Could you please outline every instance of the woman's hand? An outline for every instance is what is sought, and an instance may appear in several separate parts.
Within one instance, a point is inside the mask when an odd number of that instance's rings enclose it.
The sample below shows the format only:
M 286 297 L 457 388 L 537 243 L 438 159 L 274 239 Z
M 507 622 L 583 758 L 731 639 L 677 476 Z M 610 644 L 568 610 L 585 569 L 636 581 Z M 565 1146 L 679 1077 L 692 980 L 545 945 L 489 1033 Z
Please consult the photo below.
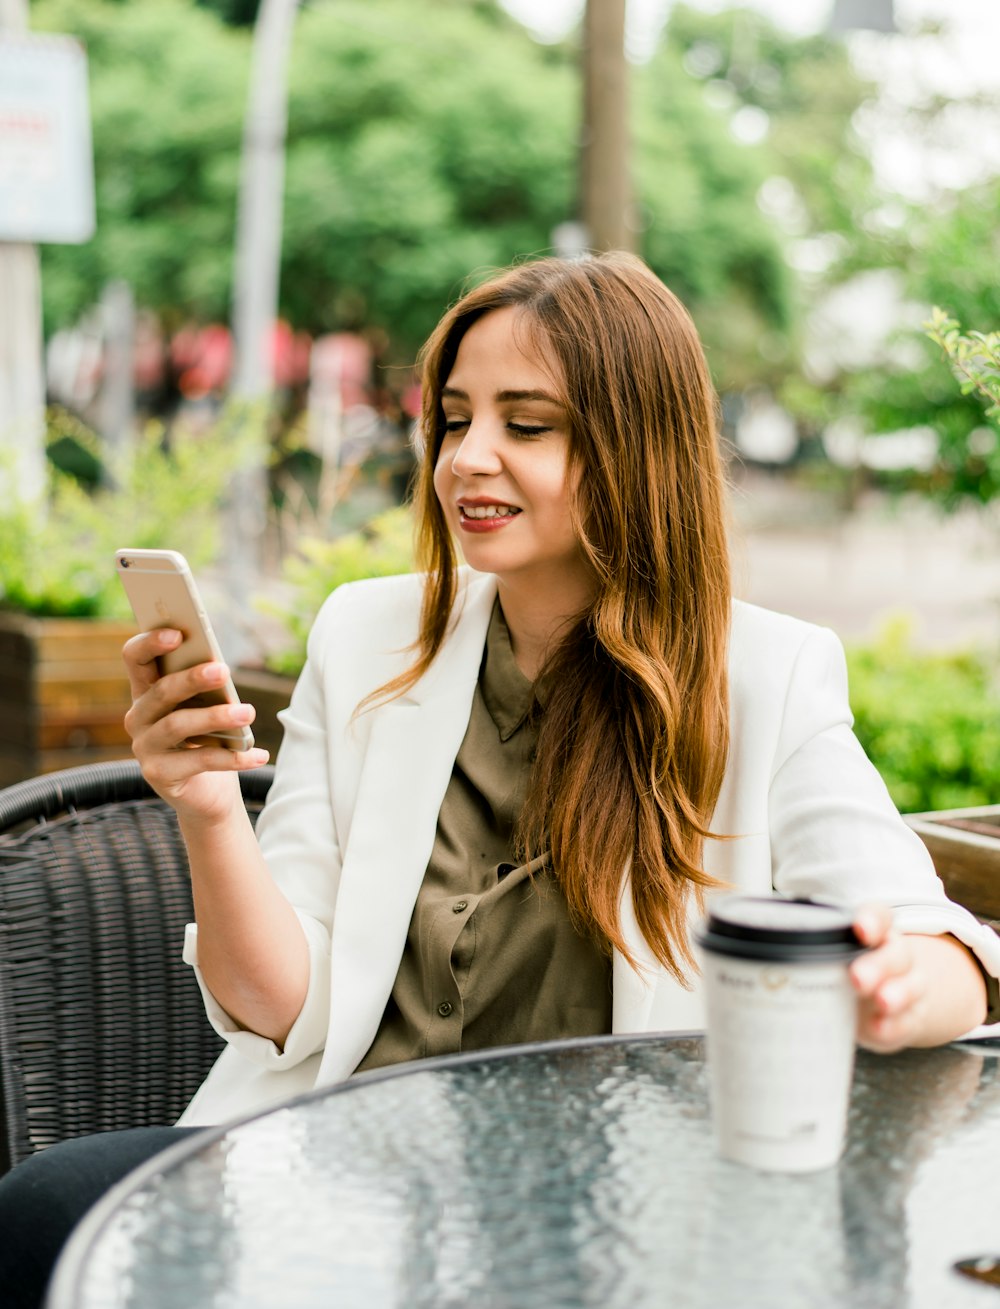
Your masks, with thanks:
M 183 640 L 177 631 L 159 630 L 132 637 L 123 650 L 134 703 L 124 719 L 136 754 L 148 783 L 177 811 L 189 859 L 198 932 L 198 957 L 201 973 L 212 994 L 238 1025 L 282 1045 L 303 1005 L 309 982 L 309 952 L 303 928 L 292 906 L 275 884 L 262 856 L 239 790 L 237 772 L 265 764 L 268 752 L 257 748 L 240 754 L 218 745 L 191 745 L 191 738 L 254 721 L 252 706 L 179 707 L 186 699 L 224 684 L 228 672 L 221 664 L 206 664 L 160 677 L 155 661 Z
M 175 630 L 161 629 L 134 637 L 125 644 L 123 655 L 129 679 L 133 703 L 124 720 L 135 755 L 149 784 L 190 823 L 214 823 L 227 817 L 240 799 L 235 773 L 266 763 L 269 754 L 260 748 L 236 753 L 219 745 L 189 745 L 190 739 L 218 730 L 251 723 L 256 713 L 251 705 L 181 708 L 177 707 L 196 694 L 222 686 L 229 674 L 224 665 L 212 663 L 160 676 L 155 660 L 181 643 L 182 635 Z
M 852 963 L 849 973 L 858 996 L 858 1043 L 867 1049 L 886 1054 L 911 1046 L 932 1046 L 952 1040 L 984 1021 L 986 1009 L 985 981 L 969 950 L 952 936 L 902 935 L 893 928 L 890 909 L 880 905 L 868 905 L 858 911 L 854 924 L 856 936 L 871 949 Z

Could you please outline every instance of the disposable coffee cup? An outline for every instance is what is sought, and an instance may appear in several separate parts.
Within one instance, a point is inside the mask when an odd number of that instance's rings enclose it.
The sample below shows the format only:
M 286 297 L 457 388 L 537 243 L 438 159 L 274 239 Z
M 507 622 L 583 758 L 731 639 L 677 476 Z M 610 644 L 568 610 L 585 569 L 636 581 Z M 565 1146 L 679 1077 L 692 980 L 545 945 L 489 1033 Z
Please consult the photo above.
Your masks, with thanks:
M 713 1123 L 719 1154 L 728 1159 L 766 1171 L 809 1172 L 835 1165 L 844 1148 L 855 1048 L 857 1000 L 849 979 L 848 964 L 865 950 L 854 934 L 850 912 L 814 901 L 734 895 L 715 900 L 696 939 L 701 951 L 707 1015 L 707 1052 Z

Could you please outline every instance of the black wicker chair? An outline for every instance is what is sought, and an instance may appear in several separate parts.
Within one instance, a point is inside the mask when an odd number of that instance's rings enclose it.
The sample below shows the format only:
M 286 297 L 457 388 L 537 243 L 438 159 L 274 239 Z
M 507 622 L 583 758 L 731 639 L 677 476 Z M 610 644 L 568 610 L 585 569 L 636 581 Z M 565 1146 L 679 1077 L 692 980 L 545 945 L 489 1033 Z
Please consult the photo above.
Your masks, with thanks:
M 194 973 L 181 959 L 183 930 L 193 913 L 185 852 L 173 811 L 148 788 L 134 760 L 85 765 L 29 780 L 0 791 L 0 1174 L 33 1152 L 57 1141 L 100 1130 L 173 1123 L 217 1056 L 222 1043 L 206 1020 Z M 258 814 L 274 774 L 269 766 L 241 775 L 244 799 L 253 818 Z

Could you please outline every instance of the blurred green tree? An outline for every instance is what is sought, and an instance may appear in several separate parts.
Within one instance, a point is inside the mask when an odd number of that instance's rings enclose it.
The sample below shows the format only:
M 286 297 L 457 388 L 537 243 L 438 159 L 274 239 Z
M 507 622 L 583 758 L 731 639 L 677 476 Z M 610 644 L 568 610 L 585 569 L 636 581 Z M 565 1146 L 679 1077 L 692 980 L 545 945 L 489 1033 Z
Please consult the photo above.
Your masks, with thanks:
M 676 3 L 667 25 L 667 42 L 735 131 L 757 133 L 772 171 L 759 199 L 787 236 L 802 298 L 817 296 L 866 269 L 892 269 L 899 273 L 901 294 L 910 305 L 906 323 L 875 364 L 817 384 L 802 376 L 774 339 L 760 338 L 765 352 L 756 377 L 777 381 L 782 398 L 807 430 L 818 432 L 834 419 L 850 416 L 876 434 L 930 424 L 940 435 L 940 458 L 930 472 L 900 474 L 894 481 L 920 490 L 950 508 L 968 502 L 984 504 L 1000 497 L 1000 442 L 995 415 L 991 420 L 977 395 L 959 389 L 940 350 L 923 337 L 917 325 L 937 304 L 967 328 L 988 331 L 1000 324 L 1000 224 L 1000 178 L 957 193 L 939 191 L 922 204 L 910 204 L 881 190 L 854 123 L 877 89 L 856 74 L 843 41 L 821 35 L 798 38 L 776 28 L 762 15 L 742 6 L 713 15 Z M 936 119 L 953 111 L 957 100 L 931 98 L 907 110 L 915 138 L 933 134 Z
M 711 300 L 710 315 L 702 325 L 711 339 L 718 330 L 739 341 L 737 383 L 771 385 L 808 431 L 823 414 L 826 398 L 820 389 L 802 384 L 799 361 L 805 312 L 823 291 L 850 277 L 855 271 L 891 260 L 886 248 L 893 235 L 881 229 L 876 218 L 881 204 L 868 152 L 854 125 L 857 114 L 875 88 L 855 71 L 844 43 L 826 34 L 795 36 L 747 6 L 737 6 L 712 14 L 679 2 L 671 7 L 664 40 L 652 67 L 680 64 L 688 88 L 693 87 L 734 144 L 753 143 L 754 168 L 762 171 L 753 218 L 743 209 L 746 242 L 763 222 L 783 247 L 785 310 L 793 330 L 764 330 L 743 308 L 740 295 L 727 286 L 727 295 Z M 747 262 L 750 273 L 762 267 L 759 259 Z M 731 191 L 728 204 L 741 204 Z
M 756 199 L 770 169 L 766 151 L 737 141 L 730 131 L 728 118 L 706 101 L 700 84 L 684 69 L 680 52 L 669 43 L 661 45 L 650 62 L 634 71 L 633 96 L 634 167 L 641 254 L 690 307 L 705 340 L 717 384 L 725 390 L 741 388 L 789 365 L 796 321 L 795 279 L 784 255 L 784 236 L 761 211 Z
M 574 215 L 580 83 L 573 45 L 539 45 L 492 0 L 429 0 L 418 8 L 404 0 L 340 0 L 310 5 L 299 15 L 291 68 L 281 309 L 299 326 L 315 331 L 365 326 L 385 329 L 395 359 L 407 360 L 469 274 L 551 248 L 553 227 Z M 113 275 L 131 281 L 139 303 L 158 309 L 169 320 L 228 317 L 236 188 L 250 36 L 193 0 L 158 0 L 156 6 L 100 0 L 36 0 L 33 26 L 78 33 L 87 43 L 90 59 L 98 202 L 98 235 L 84 247 L 48 247 L 43 254 L 47 326 L 72 322 Z M 704 333 L 719 385 L 736 385 L 758 366 L 760 336 L 786 339 L 795 321 L 792 288 L 778 233 L 759 210 L 755 198 L 768 169 L 760 150 L 738 143 L 672 51 L 664 51 L 634 78 L 634 126 L 640 243 L 649 262 L 686 299 Z
M 262 0 L 196 0 L 197 4 L 210 10 L 214 10 L 223 21 L 234 26 L 251 26 L 255 23 L 260 6 Z
M 858 414 L 871 432 L 887 432 L 927 424 L 939 435 L 939 457 L 930 472 L 909 475 L 905 482 L 951 510 L 967 503 L 986 505 L 1000 497 L 1000 422 L 974 388 L 960 388 L 940 347 L 917 329 L 901 331 L 907 346 L 899 366 L 862 370 L 846 378 L 837 402 L 841 408 Z M 1000 281 L 995 274 L 1000 265 L 1000 179 L 996 179 L 956 194 L 946 208 L 913 208 L 905 225 L 907 248 L 902 263 L 905 293 L 925 320 L 935 304 L 968 329 L 993 330 L 1000 322 Z
M 735 6 L 712 15 L 680 2 L 672 7 L 666 31 L 666 47 L 675 51 L 688 75 L 699 84 L 703 95 L 739 139 L 758 139 L 771 184 L 760 200 L 773 222 L 794 241 L 827 235 L 825 280 L 837 280 L 859 260 L 867 266 L 871 250 L 869 214 L 879 203 L 869 154 L 853 125 L 858 110 L 874 92 L 874 86 L 855 72 L 844 42 L 824 33 L 800 37 L 774 25 L 766 16 L 746 6 Z
M 183 0 L 158 0 L 157 5 L 108 3 L 104 0 L 43 0 L 32 6 L 32 27 L 76 34 L 87 44 L 96 177 L 97 233 L 83 246 L 45 246 L 42 252 L 44 310 L 47 330 L 70 324 L 98 298 L 109 279 L 122 278 L 131 284 L 138 303 L 158 310 L 172 327 L 185 317 L 226 318 L 228 310 L 235 214 L 235 191 L 249 60 L 248 35 L 223 26 L 216 16 Z

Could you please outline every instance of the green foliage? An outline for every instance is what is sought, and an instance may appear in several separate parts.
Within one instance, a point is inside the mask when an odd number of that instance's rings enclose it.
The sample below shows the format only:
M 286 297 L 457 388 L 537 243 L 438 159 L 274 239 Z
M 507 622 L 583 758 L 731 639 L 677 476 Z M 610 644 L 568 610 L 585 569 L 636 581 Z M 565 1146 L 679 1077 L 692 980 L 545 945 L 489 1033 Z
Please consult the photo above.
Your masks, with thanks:
M 397 358 L 410 357 L 471 271 L 505 264 L 517 255 L 548 247 L 552 226 L 566 217 L 572 202 L 575 71 L 565 52 L 543 50 L 512 22 L 497 23 L 479 6 L 448 0 L 416 7 L 404 0 L 343 0 L 302 12 L 291 61 L 286 191 L 284 298 L 293 320 L 321 329 L 376 323 L 391 331 Z
M 8 498 L 0 512 L 0 606 L 38 615 L 128 618 L 130 610 L 114 570 L 114 551 L 120 547 L 151 548 L 179 545 L 193 567 L 213 560 L 219 547 L 220 506 L 230 478 L 247 454 L 254 425 L 251 415 L 233 410 L 208 432 L 185 431 L 175 426 L 166 444 L 160 427 L 152 423 L 127 452 L 110 459 L 80 424 L 57 413 L 50 416 L 50 440 L 70 438 L 99 458 L 106 480 L 92 490 L 58 468 L 53 470 L 46 502 L 41 506 Z
M 469 276 L 551 248 L 552 228 L 575 214 L 580 93 L 577 53 L 570 45 L 542 46 L 490 0 L 341 0 L 304 7 L 297 20 L 290 62 L 281 309 L 298 326 L 311 331 L 380 327 L 389 337 L 388 362 L 407 362 Z M 228 318 L 239 159 L 252 32 L 224 24 L 211 9 L 187 0 L 119 4 L 106 0 L 35 0 L 33 26 L 80 34 L 89 50 L 99 229 L 90 244 L 45 248 L 43 287 L 49 328 L 73 321 L 113 276 L 130 280 L 139 302 L 168 318 Z M 787 334 L 794 309 L 779 240 L 754 203 L 767 166 L 759 151 L 736 143 L 673 53 L 664 53 L 647 68 L 636 70 L 633 117 L 643 254 L 688 302 L 704 334 L 718 380 L 729 386 L 752 366 L 761 334 Z
M 224 26 L 214 14 L 185 0 L 120 5 L 106 0 L 42 0 L 32 6 L 32 26 L 77 35 L 87 44 L 95 161 L 97 226 L 95 238 L 83 246 L 49 245 L 42 249 L 45 318 L 49 329 L 71 323 L 97 298 L 108 281 L 119 277 L 129 282 L 139 303 L 161 310 L 170 325 L 191 314 L 203 320 L 229 317 L 237 170 L 250 52 L 249 34 Z
M 985 398 L 988 404 L 987 415 L 994 419 L 1000 418 L 1000 332 L 983 333 L 976 331 L 964 334 L 959 323 L 936 306 L 926 330 L 929 338 L 939 345 L 947 357 L 958 380 L 963 394 L 977 392 Z
M 943 653 L 919 651 L 912 644 L 906 619 L 892 621 L 872 645 L 848 648 L 851 699 L 857 735 L 886 782 L 895 803 L 905 813 L 1000 802 L 1000 691 L 993 662 L 974 652 Z
M 959 402 L 952 387 L 940 410 L 937 423 L 941 440 L 938 464 L 929 483 L 929 489 L 950 508 L 969 500 L 987 505 L 1000 495 L 1000 332 L 963 332 L 958 321 L 936 306 L 925 329 L 928 338 L 940 348 L 958 382 L 961 395 L 970 399 Z M 976 408 L 985 401 L 985 422 L 980 408 L 977 422 Z
M 853 126 L 854 115 L 874 89 L 854 71 L 845 43 L 826 34 L 794 37 L 748 6 L 733 6 L 717 14 L 707 14 L 683 3 L 672 8 L 667 31 L 669 46 L 679 54 L 685 67 L 727 118 L 748 107 L 767 114 L 767 136 L 760 152 L 770 173 L 790 181 L 802 210 L 799 234 L 836 232 L 842 240 L 841 262 L 865 240 L 864 214 L 875 203 L 872 166 Z
M 364 528 L 331 541 L 308 537 L 299 538 L 296 553 L 286 561 L 283 574 L 287 587 L 287 599 L 281 602 L 268 599 L 259 601 L 260 610 L 281 620 L 290 638 L 289 647 L 268 656 L 267 665 L 274 672 L 297 676 L 305 662 L 306 640 L 319 608 L 330 593 L 344 583 L 372 577 L 388 576 L 409 572 L 413 569 L 412 522 L 408 508 L 399 507 L 384 512 L 371 520 Z
M 261 0 L 196 0 L 196 3 L 205 8 L 214 10 L 225 23 L 235 26 L 252 26 L 256 21 L 260 7 Z
M 723 118 L 705 102 L 701 87 L 684 71 L 678 53 L 669 43 L 643 68 L 635 70 L 633 128 L 635 147 L 635 184 L 643 230 L 640 243 L 643 256 L 692 311 L 706 344 L 717 383 L 728 390 L 760 378 L 762 362 L 759 346 L 762 337 L 786 339 L 795 320 L 792 276 L 773 228 L 756 205 L 755 195 L 767 175 L 763 153 L 734 141 Z
M 904 348 L 898 364 L 863 370 L 845 379 L 837 403 L 838 412 L 856 413 L 870 432 L 887 432 L 927 424 L 936 429 L 940 442 L 938 463 L 929 475 L 911 477 L 911 485 L 951 510 L 965 503 L 986 505 L 1000 495 L 1000 424 L 984 413 L 978 387 L 957 387 L 942 343 L 907 326 L 899 335 Z M 1000 324 L 1000 281 L 994 274 L 1000 263 L 1000 230 L 995 219 L 1000 200 L 999 178 L 955 196 L 948 210 L 913 209 L 906 224 L 907 248 L 899 260 L 908 299 L 916 306 L 946 306 L 945 316 L 961 335 L 958 323 Z
M 807 427 L 810 416 L 795 403 L 804 399 L 795 359 L 801 344 L 799 328 L 806 297 L 880 258 L 879 244 L 869 233 L 869 215 L 877 206 L 871 162 L 852 124 L 873 87 L 855 73 L 844 43 L 825 34 L 794 37 L 748 6 L 734 5 L 714 15 L 681 3 L 671 6 L 664 47 L 653 61 L 669 97 L 692 97 L 716 120 L 712 141 L 727 141 L 735 165 L 755 172 L 754 205 L 746 205 L 741 188 L 728 185 L 710 162 L 719 145 L 695 167 L 698 175 L 715 177 L 695 215 L 709 246 L 725 241 L 735 268 L 723 292 L 713 294 L 695 316 L 708 343 L 714 372 L 723 389 L 765 384 L 775 388 Z M 801 283 L 780 254 L 780 267 L 770 271 L 764 249 L 815 237 L 828 263 Z M 757 146 L 738 145 L 733 135 L 749 120 L 765 133 Z M 695 156 L 704 156 L 707 143 L 695 125 L 692 133 Z M 677 246 L 683 260 L 700 253 L 697 240 Z M 663 176 L 673 184 L 674 164 L 665 158 Z M 723 368 L 713 353 L 720 347 L 727 357 Z M 761 300 L 770 313 L 751 311 Z M 684 116 L 677 116 L 680 129 L 689 132 Z

